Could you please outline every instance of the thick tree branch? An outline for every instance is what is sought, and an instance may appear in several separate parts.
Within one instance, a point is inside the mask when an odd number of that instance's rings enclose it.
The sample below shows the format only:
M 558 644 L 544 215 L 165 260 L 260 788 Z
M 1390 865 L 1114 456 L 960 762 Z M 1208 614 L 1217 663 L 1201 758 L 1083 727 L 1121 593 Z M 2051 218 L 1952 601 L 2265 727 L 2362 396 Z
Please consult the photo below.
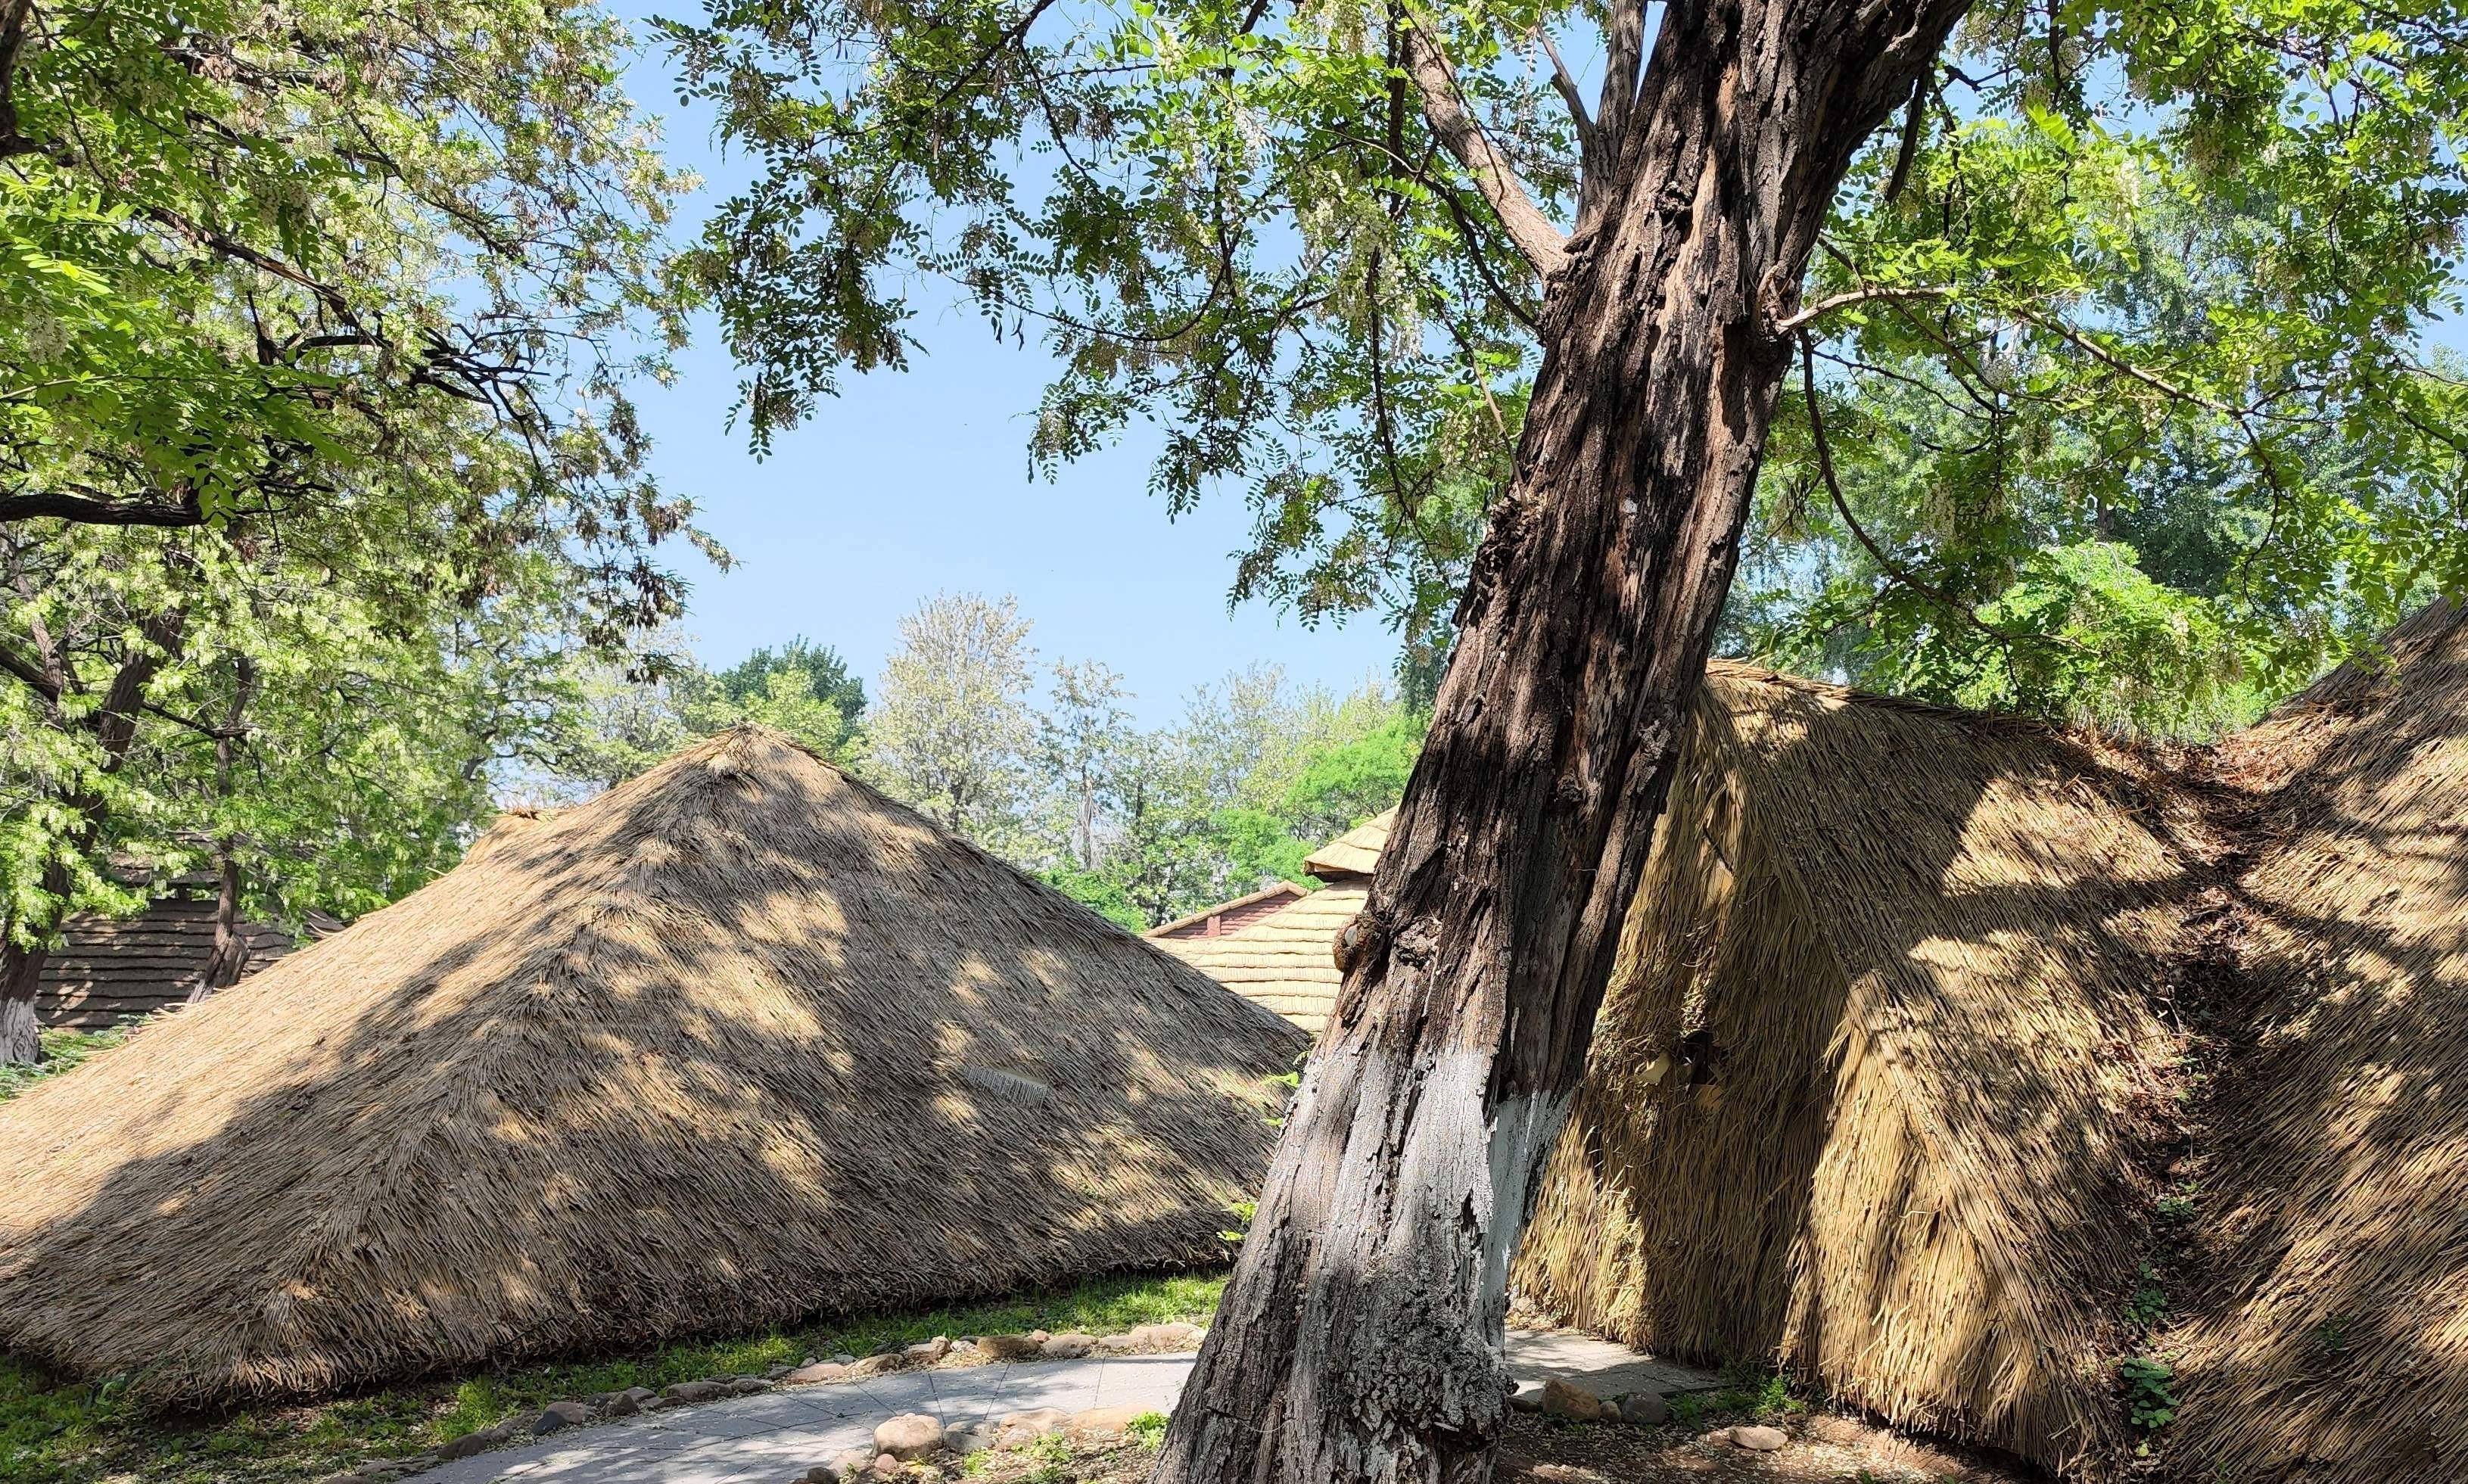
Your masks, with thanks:
M 1566 239 L 1535 202 L 1505 155 L 1498 150 L 1463 104 L 1452 68 L 1420 17 L 1408 12 L 1405 42 L 1405 68 L 1423 96 L 1424 112 L 1436 136 L 1468 170 L 1509 235 L 1539 274 L 1547 276 L 1565 261 Z
M 1928 79 L 1923 78 L 1915 86 L 1907 111 L 1895 163 L 1883 194 L 1883 199 L 1889 203 L 1897 198 L 1906 185 L 1924 134 L 1926 108 L 1931 90 Z
M 57 703 L 60 697 L 59 688 L 42 669 L 4 647 L 0 647 L 0 670 L 21 680 L 34 690 L 47 701 Z
M 1908 286 L 1871 286 L 1833 295 L 1777 321 L 1774 328 L 1776 335 L 1795 334 L 1825 314 L 1860 304 L 1886 300 L 1905 300 L 1926 298 L 1951 298 L 1958 291 L 1953 285 L 1912 285 Z
M 1605 35 L 1606 73 L 1595 115 L 1595 126 L 1606 161 L 1618 156 L 1641 81 L 1646 0 L 1615 0 Z M 1597 194 L 1589 183 L 1586 194 L 1590 201 Z
M 39 518 L 57 518 L 88 525 L 183 528 L 202 525 L 206 518 L 194 492 L 186 493 L 177 504 L 96 499 L 52 491 L 0 495 L 0 523 Z

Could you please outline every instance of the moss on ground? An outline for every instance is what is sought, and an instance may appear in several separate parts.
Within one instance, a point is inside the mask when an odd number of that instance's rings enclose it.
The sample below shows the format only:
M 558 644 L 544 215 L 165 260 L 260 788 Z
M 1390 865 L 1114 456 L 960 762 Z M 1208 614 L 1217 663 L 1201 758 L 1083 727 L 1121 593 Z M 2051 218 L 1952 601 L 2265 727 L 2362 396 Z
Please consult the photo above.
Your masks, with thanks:
M 435 1378 L 312 1404 L 265 1404 L 209 1414 L 155 1414 L 129 1404 L 112 1383 L 71 1381 L 0 1356 L 0 1484 L 266 1484 L 317 1478 L 367 1460 L 414 1454 L 558 1398 L 743 1373 L 841 1352 L 864 1356 L 885 1346 L 933 1337 L 1045 1330 L 1117 1333 L 1144 1323 L 1206 1320 L 1214 1312 L 1224 1276 L 1212 1273 L 1112 1277 L 1060 1290 L 984 1303 L 833 1320 L 744 1337 L 682 1342 L 633 1355 L 514 1366 L 455 1378 Z

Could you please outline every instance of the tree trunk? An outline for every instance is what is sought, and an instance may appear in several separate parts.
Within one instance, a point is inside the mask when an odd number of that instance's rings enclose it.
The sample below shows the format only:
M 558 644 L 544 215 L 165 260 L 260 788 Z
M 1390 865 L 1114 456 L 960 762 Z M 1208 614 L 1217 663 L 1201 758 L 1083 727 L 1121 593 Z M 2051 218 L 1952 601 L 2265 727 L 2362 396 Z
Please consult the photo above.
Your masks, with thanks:
M 227 833 L 217 841 L 217 893 L 214 944 L 205 967 L 188 998 L 194 1004 L 237 982 L 245 969 L 249 949 L 240 925 L 240 872 L 237 855 L 239 839 Z M 234 794 L 234 766 L 240 742 L 245 735 L 240 724 L 259 686 L 261 674 L 256 661 L 245 655 L 234 655 L 234 690 L 215 743 L 217 796 L 227 809 Z
M 194 1004 L 237 982 L 244 971 L 249 951 L 240 916 L 240 876 L 238 860 L 227 849 L 218 853 L 218 882 L 213 948 L 197 982 L 187 998 Z
M 1300 1089 L 1237 1267 L 1154 1475 L 1157 1484 L 1481 1483 L 1506 1406 L 1500 1348 L 1507 1271 L 1540 1171 L 1582 1070 L 1595 1015 L 1735 563 L 1737 543 L 1791 340 L 1783 330 L 1817 233 L 1857 146 L 1908 97 L 1960 12 L 1964 0 L 1673 0 L 1614 156 L 1612 180 L 1548 288 L 1542 363 L 1510 490 L 1498 506 L 1461 611 L 1458 646 L 1365 910 L 1338 938 L 1345 991 Z
M 43 1061 L 36 1014 L 36 999 L 40 974 L 48 954 L 40 947 L 26 948 L 11 943 L 0 947 L 0 1064 L 34 1064 Z

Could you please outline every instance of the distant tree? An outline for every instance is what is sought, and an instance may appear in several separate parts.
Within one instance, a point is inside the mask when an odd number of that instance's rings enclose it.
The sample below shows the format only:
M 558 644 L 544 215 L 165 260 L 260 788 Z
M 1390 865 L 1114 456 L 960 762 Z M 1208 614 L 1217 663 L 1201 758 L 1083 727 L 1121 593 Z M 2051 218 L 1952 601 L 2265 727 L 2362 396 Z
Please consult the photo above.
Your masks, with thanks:
M 721 696 L 742 708 L 767 701 L 776 705 L 783 695 L 801 694 L 838 712 L 844 736 L 854 734 L 867 706 L 864 683 L 851 673 L 842 657 L 830 646 L 814 645 L 802 635 L 790 639 L 776 652 L 767 646 L 758 648 L 735 666 L 717 672 L 713 677 Z M 788 671 L 804 674 L 802 691 L 778 689 L 773 678 Z
M 1354 736 L 1314 745 L 1286 789 L 1283 820 L 1290 833 L 1306 837 L 1328 838 L 1393 806 L 1401 799 L 1429 727 L 1429 713 L 1398 710 Z
M 544 765 L 513 784 L 556 798 L 586 797 L 641 774 L 691 743 L 743 721 L 771 726 L 843 766 L 854 765 L 861 747 L 857 727 L 864 693 L 835 651 L 797 637 L 776 652 L 765 646 L 727 670 L 712 673 L 688 653 L 686 636 L 672 625 L 647 640 L 642 652 L 623 662 L 583 655 L 565 672 L 571 706 L 560 714 L 556 744 Z
M 1405 710 L 1392 690 L 1375 683 L 1342 697 L 1318 689 L 1296 689 L 1274 666 L 1253 665 L 1194 690 L 1177 723 L 1142 733 L 1083 676 L 1054 689 L 1058 715 L 1078 718 L 1065 732 L 1082 742 L 1076 749 L 1049 747 L 1041 778 L 1060 821 L 1044 837 L 1050 879 L 1104 911 L 1127 902 L 1145 925 L 1154 925 L 1280 879 L 1309 882 L 1303 862 L 1314 846 L 1397 802 L 1428 720 Z
M 1131 772 L 1143 762 L 1130 714 L 1123 703 L 1134 698 L 1122 686 L 1121 676 L 1100 662 L 1058 662 L 1054 668 L 1049 704 L 1040 722 L 1040 763 L 1060 812 L 1066 859 L 1079 873 L 1094 875 L 1101 863 L 1108 814 L 1119 810 Z
M 1009 855 L 1019 839 L 1029 798 L 1038 728 L 1030 698 L 1035 652 L 1028 641 L 1031 627 L 1010 596 L 991 601 L 972 593 L 934 597 L 900 622 L 900 645 L 885 661 L 866 725 L 866 774 L 877 786 L 988 849 Z

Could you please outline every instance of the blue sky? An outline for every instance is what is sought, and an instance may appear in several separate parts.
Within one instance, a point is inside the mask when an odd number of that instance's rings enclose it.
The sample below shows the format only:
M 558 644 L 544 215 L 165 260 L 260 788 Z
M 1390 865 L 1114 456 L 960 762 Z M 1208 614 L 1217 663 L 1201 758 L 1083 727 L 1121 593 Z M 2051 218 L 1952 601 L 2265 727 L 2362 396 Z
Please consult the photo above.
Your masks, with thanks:
M 1065 468 L 1054 483 L 1032 478 L 1025 458 L 1030 417 L 1052 368 L 1038 348 L 996 343 L 981 320 L 926 291 L 912 330 L 924 346 L 908 371 L 855 378 L 759 463 L 727 423 L 738 374 L 708 321 L 679 360 L 676 385 L 643 390 L 642 408 L 665 484 L 697 499 L 702 523 L 741 563 L 723 575 L 682 549 L 678 560 L 694 585 L 686 628 L 705 661 L 722 665 L 798 633 L 836 648 L 869 682 L 896 639 L 897 620 L 937 591 L 1012 593 L 1032 621 L 1041 659 L 1101 660 L 1124 674 L 1146 723 L 1171 719 L 1190 688 L 1254 660 L 1279 663 L 1295 680 L 1341 689 L 1390 672 L 1396 643 L 1376 614 L 1313 630 L 1262 603 L 1227 609 L 1234 554 L 1246 543 L 1248 514 L 1230 491 L 1174 522 L 1145 486 L 1155 439 L 1136 431 L 1122 445 Z M 664 118 L 670 158 L 703 174 L 705 189 L 679 213 L 687 232 L 744 171 L 712 148 L 708 114 L 678 108 L 664 50 L 648 45 L 628 77 L 634 99 Z M 699 18 L 700 0 L 617 0 L 616 11 L 636 25 L 654 12 Z M 2468 323 L 2457 318 L 2434 328 L 2432 340 L 2468 354 Z M 1590 83 L 1596 58 L 1582 47 L 1573 65 Z
M 981 319 L 923 300 L 914 331 L 926 348 L 907 371 L 855 378 L 759 463 L 726 425 L 737 372 L 708 321 L 678 361 L 678 383 L 639 394 L 662 482 L 698 502 L 701 523 L 740 560 L 722 575 L 687 551 L 678 559 L 694 585 L 686 628 L 706 662 L 724 664 L 798 633 L 836 648 L 870 683 L 896 639 L 896 621 L 938 590 L 1017 595 L 1043 661 L 1100 659 L 1125 674 L 1144 722 L 1170 720 L 1190 688 L 1254 660 L 1280 663 L 1295 680 L 1343 689 L 1392 668 L 1396 641 L 1375 614 L 1314 630 L 1258 602 L 1227 612 L 1234 552 L 1245 546 L 1249 518 L 1238 495 L 1227 492 L 1175 522 L 1145 486 L 1154 440 L 1142 437 L 1066 468 L 1053 484 L 1031 478 L 1026 458 L 1029 421 L 1051 369 L 1037 346 L 997 345 Z M 629 73 L 629 89 L 641 106 L 665 116 L 669 157 L 705 176 L 705 190 L 679 214 L 688 231 L 743 171 L 711 149 L 707 117 L 678 110 L 663 55 L 652 47 Z M 698 0 L 620 3 L 620 14 L 699 16 Z

